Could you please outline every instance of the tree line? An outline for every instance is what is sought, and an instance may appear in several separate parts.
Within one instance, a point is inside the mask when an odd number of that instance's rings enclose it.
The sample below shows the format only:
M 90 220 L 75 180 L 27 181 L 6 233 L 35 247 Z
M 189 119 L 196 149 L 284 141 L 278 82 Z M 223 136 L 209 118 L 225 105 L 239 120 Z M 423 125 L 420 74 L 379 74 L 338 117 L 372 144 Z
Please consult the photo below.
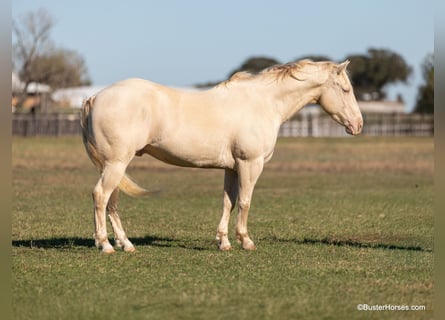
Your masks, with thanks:
M 25 97 L 29 83 L 36 82 L 47 84 L 53 89 L 89 85 L 91 82 L 85 62 L 81 54 L 71 49 L 57 47 L 51 42 L 50 34 L 55 22 L 49 13 L 43 9 L 28 13 L 17 20 L 13 19 L 13 65 L 24 85 L 22 96 Z M 350 60 L 348 71 L 358 100 L 384 100 L 387 95 L 385 88 L 390 84 L 399 83 L 407 83 L 412 72 L 412 68 L 401 55 L 388 49 L 374 48 L 369 48 L 366 53 L 349 55 L 342 60 Z M 434 113 L 434 61 L 433 54 L 428 54 L 421 65 L 423 79 L 423 83 L 419 88 L 414 112 L 427 113 Z M 257 73 L 268 67 L 282 63 L 272 57 L 256 56 L 247 59 L 238 67 L 229 73 L 227 79 L 237 72 L 242 71 Z M 308 55 L 295 58 L 295 62 L 306 58 L 315 61 L 333 61 L 330 57 L 323 55 Z M 197 84 L 196 87 L 210 87 L 222 81 Z
M 13 20 L 12 28 L 13 36 L 13 55 L 12 57 L 13 69 L 17 70 L 18 76 L 23 85 L 19 94 L 19 100 L 17 104 L 17 108 L 21 108 L 27 97 L 29 87 L 32 82 L 47 84 L 53 89 L 90 85 L 91 82 L 85 62 L 81 54 L 74 50 L 55 46 L 52 41 L 50 35 L 55 22 L 52 16 L 44 9 L 29 12 L 17 19 Z

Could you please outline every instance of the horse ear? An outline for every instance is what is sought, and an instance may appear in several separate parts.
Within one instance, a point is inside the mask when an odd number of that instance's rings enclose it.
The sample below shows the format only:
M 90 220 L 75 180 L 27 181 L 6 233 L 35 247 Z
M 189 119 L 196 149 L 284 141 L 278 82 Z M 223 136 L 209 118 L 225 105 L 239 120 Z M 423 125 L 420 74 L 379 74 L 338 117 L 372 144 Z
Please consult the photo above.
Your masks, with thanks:
M 346 69 L 350 62 L 351 61 L 347 60 L 342 63 L 338 65 L 337 66 L 337 74 L 339 74 L 346 70 Z

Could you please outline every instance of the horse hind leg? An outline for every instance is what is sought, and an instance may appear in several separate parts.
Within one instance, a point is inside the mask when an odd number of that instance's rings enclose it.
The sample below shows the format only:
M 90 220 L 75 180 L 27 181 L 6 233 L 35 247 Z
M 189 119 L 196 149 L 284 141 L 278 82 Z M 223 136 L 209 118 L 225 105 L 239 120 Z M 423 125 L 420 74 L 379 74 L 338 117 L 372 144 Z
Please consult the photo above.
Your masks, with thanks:
M 120 218 L 117 212 L 119 193 L 119 188 L 116 188 L 112 193 L 108 202 L 107 207 L 107 212 L 114 232 L 115 242 L 115 246 L 122 249 L 127 252 L 131 252 L 135 251 L 135 247 L 133 245 L 129 240 L 126 235 L 123 229 Z
M 114 163 L 110 163 L 105 166 L 103 170 L 100 178 L 93 190 L 94 212 L 95 234 L 94 232 L 95 243 L 98 248 L 101 248 L 103 253 L 114 253 L 115 251 L 109 242 L 106 227 L 106 211 L 111 195 L 118 186 L 123 176 L 124 176 L 127 165 L 121 162 Z
M 219 249 L 222 251 L 226 251 L 231 249 L 232 247 L 228 238 L 228 226 L 231 213 L 235 205 L 236 199 L 238 195 L 238 176 L 236 172 L 227 168 L 225 171 L 224 182 L 223 210 L 220 222 L 218 226 L 217 231 L 216 239 L 219 243 Z

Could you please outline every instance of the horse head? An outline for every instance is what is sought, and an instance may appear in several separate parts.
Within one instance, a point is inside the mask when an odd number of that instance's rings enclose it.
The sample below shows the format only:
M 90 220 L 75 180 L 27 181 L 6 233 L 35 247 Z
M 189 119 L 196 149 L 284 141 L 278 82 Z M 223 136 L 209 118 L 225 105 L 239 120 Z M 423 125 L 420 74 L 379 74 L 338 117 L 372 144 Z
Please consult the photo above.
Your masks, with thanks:
M 321 89 L 321 94 L 318 100 L 318 102 L 329 115 L 337 122 L 345 127 L 348 134 L 357 135 L 361 132 L 363 125 L 363 118 L 354 95 L 353 89 L 347 74 L 346 71 L 349 61 L 348 60 L 340 64 L 331 64 L 328 70 L 329 74 Z

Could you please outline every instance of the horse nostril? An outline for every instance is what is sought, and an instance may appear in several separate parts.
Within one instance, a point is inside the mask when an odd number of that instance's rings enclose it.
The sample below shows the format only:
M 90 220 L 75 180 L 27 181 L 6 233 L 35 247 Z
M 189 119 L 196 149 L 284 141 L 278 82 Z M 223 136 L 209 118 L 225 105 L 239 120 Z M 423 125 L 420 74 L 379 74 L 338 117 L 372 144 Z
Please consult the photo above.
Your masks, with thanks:
M 358 124 L 357 127 L 358 133 L 360 133 L 363 127 L 363 120 L 361 118 L 358 120 Z

